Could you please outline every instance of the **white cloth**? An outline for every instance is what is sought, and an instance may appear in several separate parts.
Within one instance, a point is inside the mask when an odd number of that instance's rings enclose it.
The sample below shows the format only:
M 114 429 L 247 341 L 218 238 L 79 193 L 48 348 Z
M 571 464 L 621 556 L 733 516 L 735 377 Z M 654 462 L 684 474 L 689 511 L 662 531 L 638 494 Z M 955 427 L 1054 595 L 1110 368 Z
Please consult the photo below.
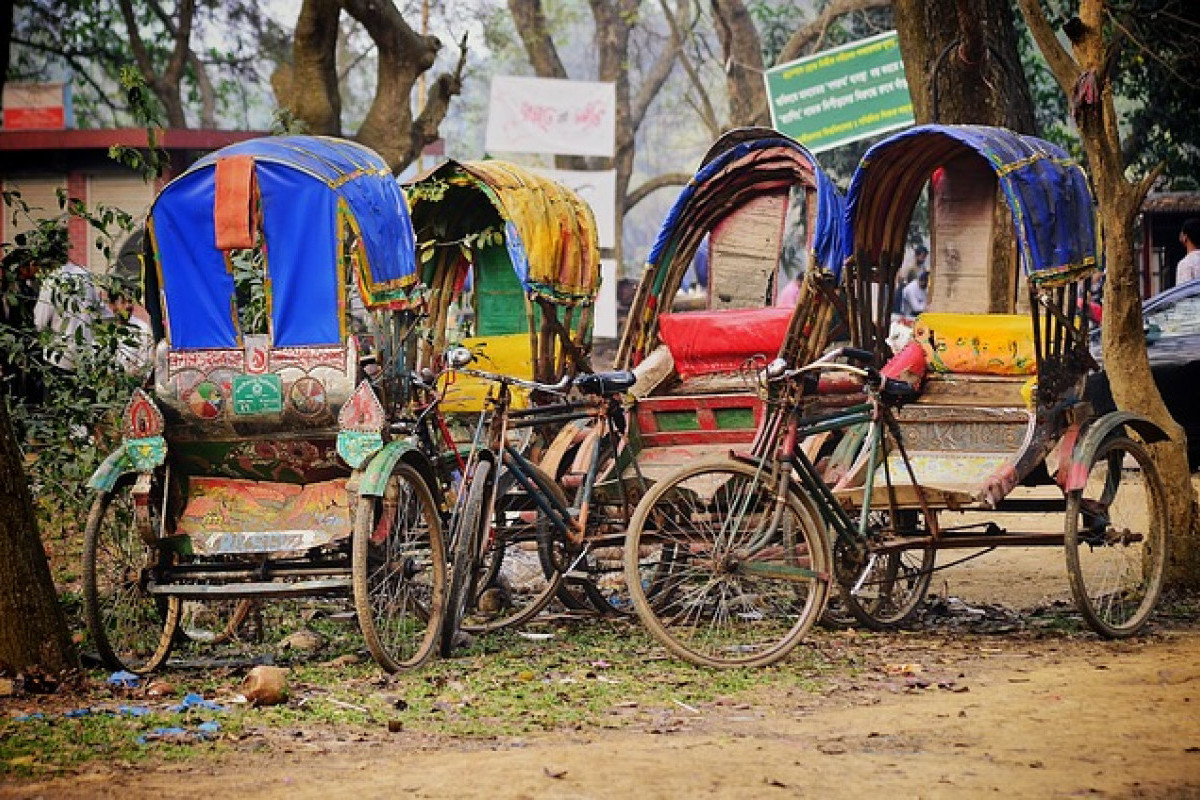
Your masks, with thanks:
M 908 317 L 914 317 L 924 311 L 927 305 L 927 290 L 920 285 L 920 280 L 911 280 L 904 288 L 902 293 L 901 314 Z
M 121 332 L 116 356 L 123 368 L 131 374 L 142 376 L 147 374 L 152 363 L 155 344 L 150 322 L 136 309 Z
M 1184 258 L 1179 261 L 1176 270 L 1176 286 L 1200 277 L 1200 249 L 1196 249 L 1186 254 Z
M 81 347 L 90 347 L 93 341 L 92 325 L 100 317 L 102 302 L 91 273 L 79 265 L 69 262 L 44 279 L 34 310 L 34 324 L 39 331 L 52 331 L 51 341 L 44 351 L 48 362 L 64 370 L 73 370 L 76 366 L 76 356 Z

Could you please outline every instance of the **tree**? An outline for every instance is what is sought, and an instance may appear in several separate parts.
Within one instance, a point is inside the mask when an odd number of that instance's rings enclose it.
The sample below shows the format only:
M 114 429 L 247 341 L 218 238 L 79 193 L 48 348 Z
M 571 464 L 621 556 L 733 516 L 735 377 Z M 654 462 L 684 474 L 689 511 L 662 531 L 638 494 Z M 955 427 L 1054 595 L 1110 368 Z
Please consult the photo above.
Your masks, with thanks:
M 40 539 L 30 492 L 22 465 L 23 456 L 11 426 L 6 404 L 0 401 L 0 517 L 6 521 L 0 528 L 0 562 L 5 566 L 0 572 L 0 671 L 27 673 L 32 670 L 56 677 L 77 664 L 65 617 L 59 604 L 43 546 Z
M 397 173 L 415 160 L 425 146 L 435 141 L 452 97 L 460 92 L 467 50 L 465 35 L 459 44 L 459 58 L 455 70 L 436 77 L 417 116 L 413 118 L 411 98 L 420 77 L 433 68 L 441 44 L 436 37 L 419 34 L 410 27 L 393 3 L 371 0 L 303 0 L 296 26 L 290 64 L 282 64 L 271 78 L 279 104 L 308 126 L 309 133 L 342 136 L 341 102 L 336 59 L 340 15 L 344 11 L 364 27 L 378 52 L 375 96 L 366 117 L 353 138 L 376 150 Z
M 1118 407 L 1144 414 L 1169 433 L 1172 440 L 1153 449 L 1168 490 L 1170 556 L 1166 578 L 1173 585 L 1200 586 L 1200 535 L 1196 523 L 1196 496 L 1190 484 L 1184 432 L 1168 413 L 1152 378 L 1142 330 L 1141 304 L 1136 263 L 1133 256 L 1133 228 L 1145 196 L 1164 167 L 1160 164 L 1135 180 L 1127 177 L 1127 164 L 1123 149 L 1114 95 L 1115 73 L 1122 47 L 1138 43 L 1125 41 L 1138 8 L 1096 0 L 1080 0 L 1076 16 L 1068 17 L 1062 27 L 1070 42 L 1069 48 L 1061 42 L 1039 0 L 1018 0 L 1020 9 L 1039 48 L 1064 93 L 1069 96 L 1094 187 L 1102 225 L 1105 270 L 1103 347 L 1112 393 Z
M 9 65 L 10 76 L 24 80 L 47 80 L 61 74 L 63 67 L 69 68 L 78 120 L 95 126 L 106 116 L 110 125 L 130 124 L 129 108 L 121 103 L 120 72 L 131 64 L 137 67 L 160 107 L 156 111 L 172 128 L 215 127 L 219 118 L 236 111 L 240 102 L 244 119 L 254 101 L 255 87 L 261 87 L 259 61 L 278 59 L 285 36 L 278 26 L 251 0 L 211 3 L 180 0 L 172 10 L 155 0 L 16 0 L 12 41 L 15 57 Z M 197 42 L 220 42 L 219 46 L 200 46 Z
M 1036 133 L 1033 103 L 1020 61 L 1012 9 L 1007 0 L 895 0 L 892 7 L 917 122 L 960 123 L 995 125 L 1026 133 Z
M 60 606 L 38 530 L 30 489 L 23 468 L 23 456 L 10 422 L 7 403 L 0 398 L 0 516 L 5 522 L 0 528 L 0 562 L 6 566 L 0 572 L 0 670 L 23 674 L 33 669 L 56 677 L 77 664 L 65 616 Z M 7 59 L 14 14 L 11 6 L 4 16 L 4 64 Z M 5 78 L 0 75 L 0 90 Z
M 621 221 L 628 210 L 652 191 L 663 186 L 684 183 L 691 176 L 678 173 L 658 177 L 635 190 L 630 190 L 638 132 L 651 105 L 671 73 L 681 45 L 678 31 L 672 28 L 667 43 L 643 72 L 636 92 L 631 80 L 630 45 L 634 32 L 643 21 L 642 0 L 588 0 L 594 24 L 593 39 L 597 55 L 596 80 L 614 83 L 616 96 L 615 151 L 612 166 L 616 173 L 617 259 L 621 258 Z M 565 79 L 570 77 L 553 38 L 541 0 L 508 0 L 508 6 L 534 72 L 538 77 Z M 576 158 L 559 158 L 556 163 L 563 168 L 598 168 L 602 165 L 595 160 Z M 677 0 L 681 14 L 687 0 Z

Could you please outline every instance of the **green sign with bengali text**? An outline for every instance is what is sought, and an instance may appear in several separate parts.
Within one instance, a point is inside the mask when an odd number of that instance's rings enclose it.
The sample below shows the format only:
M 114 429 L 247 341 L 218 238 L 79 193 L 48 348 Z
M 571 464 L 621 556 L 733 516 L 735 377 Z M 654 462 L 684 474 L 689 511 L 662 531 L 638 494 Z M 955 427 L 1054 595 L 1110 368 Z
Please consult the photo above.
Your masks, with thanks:
M 815 154 L 851 142 L 912 125 L 915 118 L 896 33 L 892 31 L 841 46 L 776 67 L 766 72 L 765 76 L 773 127 L 798 140 Z
M 233 414 L 240 416 L 263 414 L 277 414 L 282 412 L 282 393 L 280 376 L 273 374 L 265 375 L 235 375 L 232 383 L 233 405 Z

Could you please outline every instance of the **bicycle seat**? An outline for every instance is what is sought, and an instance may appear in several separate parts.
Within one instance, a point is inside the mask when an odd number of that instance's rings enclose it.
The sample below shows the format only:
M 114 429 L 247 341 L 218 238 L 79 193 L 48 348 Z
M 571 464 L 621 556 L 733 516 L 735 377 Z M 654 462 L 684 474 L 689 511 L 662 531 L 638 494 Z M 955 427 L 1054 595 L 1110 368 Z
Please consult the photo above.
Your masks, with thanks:
M 893 407 L 900 407 L 916 399 L 920 394 L 920 390 L 906 381 L 885 377 L 879 391 L 880 398 L 884 404 Z
M 636 377 L 632 371 L 610 371 L 584 374 L 577 376 L 574 380 L 574 386 L 585 394 L 598 395 L 604 397 L 610 397 L 624 392 L 633 386 L 636 381 Z

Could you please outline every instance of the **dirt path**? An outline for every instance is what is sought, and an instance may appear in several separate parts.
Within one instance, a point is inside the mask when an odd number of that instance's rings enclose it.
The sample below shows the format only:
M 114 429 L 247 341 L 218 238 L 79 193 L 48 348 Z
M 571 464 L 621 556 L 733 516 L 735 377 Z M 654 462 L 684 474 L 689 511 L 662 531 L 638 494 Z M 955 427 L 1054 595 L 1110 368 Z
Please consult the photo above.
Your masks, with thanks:
M 1114 797 L 1200 797 L 1200 627 L 1188 625 L 1130 643 L 1105 643 L 1091 638 L 930 634 L 871 637 L 826 634 L 815 646 L 861 652 L 862 669 L 855 675 L 835 677 L 828 691 L 668 709 L 615 709 L 627 727 L 486 742 L 383 732 L 351 736 L 339 731 L 305 729 L 268 741 L 251 739 L 237 745 L 245 750 L 216 759 L 133 769 L 96 766 L 72 777 L 0 789 L 2 797 L 231 797 L 302 798 L 355 797 L 487 798 L 862 797 L 1049 797 L 1087 795 Z

